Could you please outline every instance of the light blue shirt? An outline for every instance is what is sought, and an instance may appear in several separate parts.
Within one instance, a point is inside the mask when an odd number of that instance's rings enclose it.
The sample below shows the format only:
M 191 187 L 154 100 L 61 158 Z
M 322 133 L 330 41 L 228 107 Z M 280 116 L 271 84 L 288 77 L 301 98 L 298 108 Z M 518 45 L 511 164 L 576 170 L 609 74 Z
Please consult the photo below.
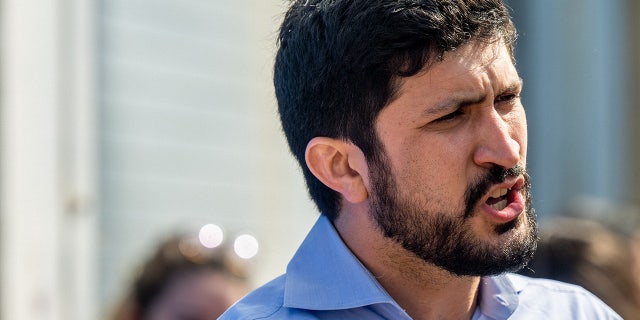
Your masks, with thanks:
M 325 216 L 321 216 L 316 223 L 288 265 L 286 273 L 249 294 L 229 309 L 220 319 L 412 319 L 388 294 L 345 245 L 331 223 Z M 513 274 L 481 278 L 479 301 L 473 320 L 498 319 L 622 319 L 618 315 L 596 297 L 580 287 L 549 280 L 534 279 Z

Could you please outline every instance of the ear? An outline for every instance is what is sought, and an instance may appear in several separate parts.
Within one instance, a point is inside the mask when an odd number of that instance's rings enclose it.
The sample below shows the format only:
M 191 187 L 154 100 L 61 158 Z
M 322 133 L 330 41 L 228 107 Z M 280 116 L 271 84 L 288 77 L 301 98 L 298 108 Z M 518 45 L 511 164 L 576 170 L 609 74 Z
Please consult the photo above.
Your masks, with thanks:
M 354 203 L 362 202 L 368 198 L 368 191 L 363 177 L 367 177 L 368 173 L 368 167 L 364 156 L 361 150 L 353 144 L 342 140 L 324 137 L 315 137 L 308 143 L 305 154 L 306 163 L 311 172 L 323 183 L 330 188 L 341 194 L 348 201 Z

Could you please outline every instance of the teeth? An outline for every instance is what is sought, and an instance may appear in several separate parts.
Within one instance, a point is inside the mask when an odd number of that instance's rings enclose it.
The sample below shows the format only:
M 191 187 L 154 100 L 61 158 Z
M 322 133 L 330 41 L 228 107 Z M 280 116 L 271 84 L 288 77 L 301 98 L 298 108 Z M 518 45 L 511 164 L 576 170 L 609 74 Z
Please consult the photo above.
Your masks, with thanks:
M 507 206 L 507 201 L 508 200 L 504 199 L 490 206 L 499 211 L 503 209 Z
M 500 188 L 498 189 L 497 189 L 489 196 L 493 198 L 498 198 L 503 196 L 506 195 L 509 189 L 507 188 Z

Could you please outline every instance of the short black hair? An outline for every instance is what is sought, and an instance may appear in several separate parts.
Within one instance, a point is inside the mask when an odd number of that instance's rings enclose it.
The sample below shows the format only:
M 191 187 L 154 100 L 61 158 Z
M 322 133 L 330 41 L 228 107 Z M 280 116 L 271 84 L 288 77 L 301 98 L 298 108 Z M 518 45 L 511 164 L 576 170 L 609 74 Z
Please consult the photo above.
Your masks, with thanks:
M 373 161 L 383 150 L 374 129 L 375 120 L 380 111 L 393 100 L 398 88 L 399 79 L 414 75 L 430 64 L 441 60 L 444 54 L 472 41 L 504 41 L 512 57 L 516 32 L 505 5 L 499 0 L 294 0 L 284 18 L 278 38 L 279 44 L 274 67 L 274 84 L 282 127 L 292 152 L 300 164 L 311 196 L 321 213 L 334 220 L 340 209 L 340 195 L 319 181 L 306 166 L 305 157 L 306 146 L 312 138 L 322 136 L 350 141 L 360 148 L 368 162 Z

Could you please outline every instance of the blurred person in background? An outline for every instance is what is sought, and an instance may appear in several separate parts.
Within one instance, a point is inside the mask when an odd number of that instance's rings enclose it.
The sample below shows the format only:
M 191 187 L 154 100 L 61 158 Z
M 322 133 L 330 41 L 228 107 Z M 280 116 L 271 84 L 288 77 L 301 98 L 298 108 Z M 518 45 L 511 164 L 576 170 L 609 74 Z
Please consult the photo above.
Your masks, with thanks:
M 115 311 L 114 320 L 214 320 L 236 301 L 248 292 L 247 267 L 224 247 L 208 248 L 203 246 L 196 237 L 174 236 L 160 245 L 155 253 L 143 265 L 120 306 Z
M 640 319 L 640 275 L 638 271 L 638 253 L 634 245 L 634 239 L 598 221 L 575 217 L 558 217 L 550 220 L 541 227 L 541 236 L 536 253 L 526 268 L 522 269 L 519 273 L 530 277 L 553 279 L 582 286 L 597 296 L 610 306 L 625 319 Z
M 618 315 L 594 295 L 577 286 L 550 280 L 535 279 L 511 273 L 524 267 L 535 251 L 537 236 L 535 214 L 531 206 L 529 177 L 526 171 L 527 123 L 520 97 L 523 82 L 514 65 L 515 28 L 503 3 L 498 0 L 302 0 L 292 1 L 281 26 L 274 70 L 274 82 L 281 122 L 291 150 L 301 166 L 310 194 L 322 213 L 281 276 L 246 296 L 223 314 L 222 319 L 619 319 Z

